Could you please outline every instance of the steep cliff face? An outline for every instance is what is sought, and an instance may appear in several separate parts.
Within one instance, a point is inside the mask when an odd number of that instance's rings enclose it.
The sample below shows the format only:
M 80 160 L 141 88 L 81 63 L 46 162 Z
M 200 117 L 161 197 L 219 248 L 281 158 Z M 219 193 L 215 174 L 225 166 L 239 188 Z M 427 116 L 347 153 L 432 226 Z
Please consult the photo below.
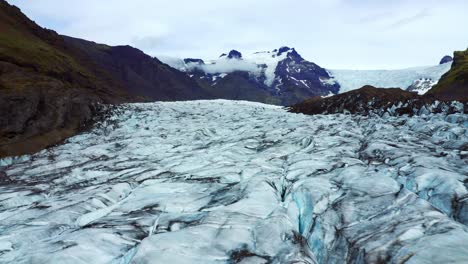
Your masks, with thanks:
M 455 51 L 453 61 L 451 68 L 447 73 L 442 76 L 437 85 L 436 85 L 427 93 L 442 99 L 453 100 L 468 101 L 468 49 L 464 51 Z

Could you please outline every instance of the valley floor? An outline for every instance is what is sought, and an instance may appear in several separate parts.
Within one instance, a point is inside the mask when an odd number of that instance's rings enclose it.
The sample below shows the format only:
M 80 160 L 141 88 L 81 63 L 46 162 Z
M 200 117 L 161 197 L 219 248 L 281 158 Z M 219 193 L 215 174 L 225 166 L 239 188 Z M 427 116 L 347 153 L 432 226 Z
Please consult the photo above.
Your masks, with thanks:
M 112 117 L 88 133 L 73 137 L 64 144 L 19 160 L 2 159 L 0 170 L 0 263 L 345 263 L 468 263 L 468 129 L 468 116 L 462 114 L 407 117 L 370 117 L 345 115 L 311 116 L 290 113 L 279 107 L 253 103 L 217 100 L 205 101 L 135 104 L 121 106 Z

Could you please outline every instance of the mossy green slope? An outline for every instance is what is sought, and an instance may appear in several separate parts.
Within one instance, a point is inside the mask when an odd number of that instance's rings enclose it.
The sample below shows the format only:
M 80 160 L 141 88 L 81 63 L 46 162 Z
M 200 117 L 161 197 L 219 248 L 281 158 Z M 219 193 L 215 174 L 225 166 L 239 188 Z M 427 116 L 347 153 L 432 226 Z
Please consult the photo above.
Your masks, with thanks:
M 437 85 L 432 88 L 428 93 L 428 95 L 432 95 L 437 98 L 444 100 L 453 100 L 468 101 L 468 49 L 464 51 L 456 51 L 454 54 L 454 58 L 453 63 L 451 69 L 447 73 L 442 76 Z

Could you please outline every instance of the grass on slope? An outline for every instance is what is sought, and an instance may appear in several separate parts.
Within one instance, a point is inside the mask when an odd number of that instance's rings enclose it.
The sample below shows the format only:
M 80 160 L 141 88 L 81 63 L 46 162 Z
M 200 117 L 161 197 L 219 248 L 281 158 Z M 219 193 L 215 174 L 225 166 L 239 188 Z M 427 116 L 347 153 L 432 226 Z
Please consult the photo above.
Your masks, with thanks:
M 439 95 L 442 99 L 446 98 L 449 99 L 468 100 L 468 49 L 465 51 L 456 51 L 454 54 L 454 60 L 451 69 L 447 73 L 443 75 L 438 84 L 432 89 L 427 93 L 430 94 Z
M 0 3 L 0 61 L 7 62 L 48 76 L 66 81 L 67 77 L 71 75 L 80 76 L 89 79 L 92 75 L 73 58 L 54 46 L 55 43 L 60 46 L 60 39 L 56 33 L 44 30 L 40 31 L 34 31 L 34 25 L 29 24 L 32 23 L 22 17 L 18 17 L 17 12 L 13 7 Z M 32 78 L 16 78 L 15 82 L 3 80 L 2 87 L 12 89 L 19 89 L 30 83 Z M 49 38 L 45 41 L 33 33 L 42 34 L 42 37 L 48 37 Z

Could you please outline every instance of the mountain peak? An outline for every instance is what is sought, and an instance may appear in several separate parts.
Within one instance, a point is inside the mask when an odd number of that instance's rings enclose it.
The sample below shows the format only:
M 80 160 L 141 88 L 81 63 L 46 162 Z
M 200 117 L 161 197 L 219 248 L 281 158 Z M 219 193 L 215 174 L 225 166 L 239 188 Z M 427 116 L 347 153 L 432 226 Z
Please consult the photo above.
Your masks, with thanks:
M 298 62 L 304 60 L 301 56 L 295 49 L 296 48 L 291 48 L 287 46 L 283 46 L 278 49 L 276 49 L 272 52 L 276 52 L 276 56 L 280 56 L 284 54 L 285 53 L 287 53 L 287 57 L 292 60 Z
M 282 55 L 280 54 L 282 54 L 289 51 L 294 50 L 294 48 L 292 48 L 292 49 L 286 46 L 284 46 L 280 47 L 277 51 L 277 55 L 280 56 Z
M 447 55 L 445 56 L 441 59 L 440 64 L 449 63 L 447 62 L 452 62 L 453 60 L 453 58 L 451 56 Z
M 227 58 L 232 59 L 242 59 L 242 55 L 239 51 L 235 50 L 231 50 L 227 56 Z

